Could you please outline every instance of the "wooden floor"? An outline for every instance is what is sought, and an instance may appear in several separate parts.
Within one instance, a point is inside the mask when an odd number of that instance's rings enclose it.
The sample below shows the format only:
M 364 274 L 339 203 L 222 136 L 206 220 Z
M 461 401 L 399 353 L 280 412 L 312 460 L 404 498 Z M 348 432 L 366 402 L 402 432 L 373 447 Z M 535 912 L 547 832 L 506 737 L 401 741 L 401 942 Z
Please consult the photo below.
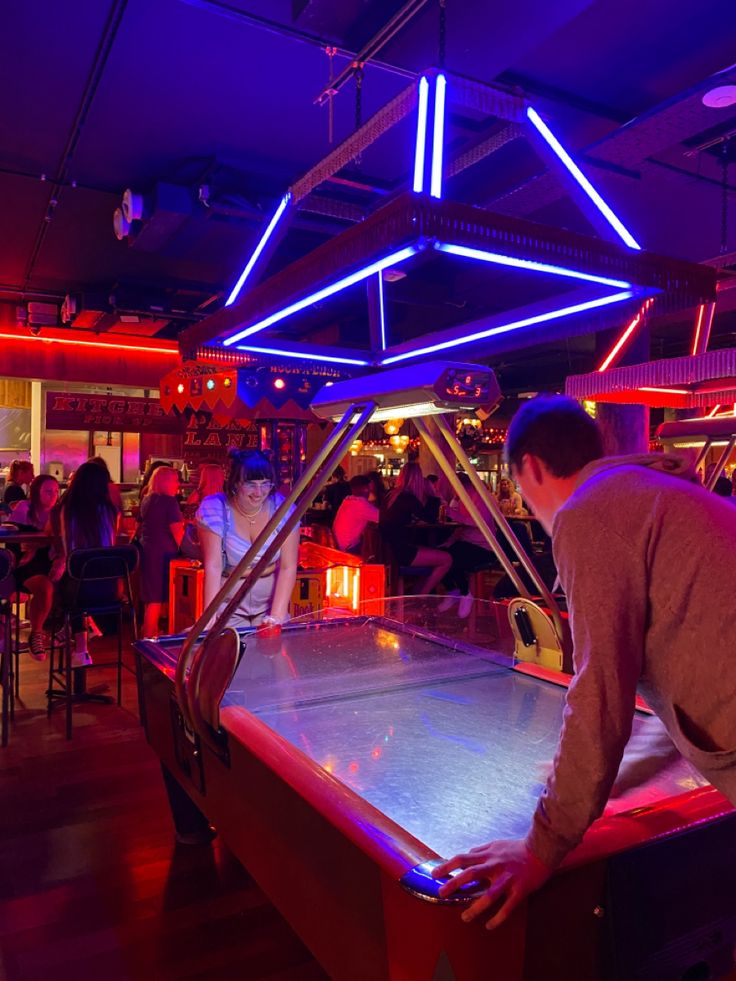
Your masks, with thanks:
M 242 979 L 246 981 L 315 981 L 327 976 L 224 845 L 176 846 L 157 760 L 147 745 L 138 721 L 134 677 L 125 673 L 122 709 L 114 705 L 75 705 L 73 741 L 64 739 L 62 708 L 47 722 L 45 711 L 46 666 L 22 655 L 21 696 L 9 747 L 0 751 L 0 981 L 122 981 L 146 979 Z M 90 691 L 113 677 L 105 668 L 88 672 Z M 110 643 L 103 639 L 91 643 L 91 654 L 101 645 Z

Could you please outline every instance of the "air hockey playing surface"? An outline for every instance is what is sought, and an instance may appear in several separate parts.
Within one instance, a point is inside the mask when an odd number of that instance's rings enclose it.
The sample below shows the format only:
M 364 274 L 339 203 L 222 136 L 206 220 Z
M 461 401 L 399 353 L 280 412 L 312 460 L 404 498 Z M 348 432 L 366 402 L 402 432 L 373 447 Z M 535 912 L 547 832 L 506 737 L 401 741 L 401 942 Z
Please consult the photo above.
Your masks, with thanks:
M 182 638 L 166 638 L 138 643 L 142 713 L 150 743 L 334 978 L 429 978 L 447 962 L 454 978 L 533 978 L 543 962 L 548 977 L 562 976 L 572 957 L 578 977 L 681 977 L 651 970 L 660 949 L 649 951 L 647 938 L 629 936 L 637 903 L 636 875 L 658 879 L 662 890 L 680 862 L 685 840 L 699 839 L 704 869 L 723 862 L 721 836 L 735 833 L 730 806 L 681 758 L 653 780 L 611 803 L 562 872 L 502 930 L 491 935 L 460 923 L 458 908 L 440 905 L 424 864 L 495 838 L 524 836 L 559 736 L 565 687 L 516 669 L 510 656 L 467 643 L 456 619 L 402 604 L 400 621 L 389 606 L 384 615 L 295 623 L 274 638 L 247 631 L 242 636 L 244 652 L 220 705 L 221 754 L 202 746 L 177 715 L 171 680 Z M 677 927 L 697 935 L 714 914 L 707 902 Z M 607 918 L 593 913 L 615 905 L 629 913 Z M 644 731 L 653 720 L 638 712 L 634 730 Z M 492 975 L 482 966 L 491 955 L 498 968 Z M 665 928 L 657 947 L 669 944 Z

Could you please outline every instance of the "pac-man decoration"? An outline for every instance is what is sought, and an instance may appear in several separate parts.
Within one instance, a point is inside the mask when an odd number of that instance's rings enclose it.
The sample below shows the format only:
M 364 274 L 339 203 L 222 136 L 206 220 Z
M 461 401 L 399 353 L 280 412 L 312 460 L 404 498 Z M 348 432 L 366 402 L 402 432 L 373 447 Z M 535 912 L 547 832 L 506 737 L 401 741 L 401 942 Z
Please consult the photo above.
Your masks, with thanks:
M 316 392 L 326 383 L 349 377 L 349 373 L 333 366 L 303 366 L 257 363 L 223 370 L 219 365 L 198 362 L 184 365 L 169 374 L 161 381 L 161 403 L 167 411 L 185 415 L 205 412 L 218 421 L 234 419 L 266 420 L 317 421 L 309 407 Z

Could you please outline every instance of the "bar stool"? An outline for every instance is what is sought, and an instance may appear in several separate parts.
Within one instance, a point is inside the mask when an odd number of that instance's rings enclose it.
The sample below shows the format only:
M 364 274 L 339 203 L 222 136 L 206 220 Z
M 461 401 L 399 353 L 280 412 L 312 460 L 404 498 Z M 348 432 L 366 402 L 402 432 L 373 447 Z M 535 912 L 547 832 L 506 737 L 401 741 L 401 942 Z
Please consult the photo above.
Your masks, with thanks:
M 72 733 L 72 704 L 76 701 L 94 701 L 108 703 L 112 701 L 110 696 L 86 692 L 82 683 L 89 668 L 73 668 L 71 663 L 73 641 L 72 620 L 117 613 L 117 632 L 118 636 L 117 657 L 114 661 L 102 662 L 92 667 L 117 667 L 117 705 L 121 704 L 123 656 L 123 616 L 126 606 L 132 615 L 134 637 L 138 639 L 131 583 L 131 577 L 138 565 L 138 550 L 133 544 L 73 550 L 68 556 L 64 586 L 68 592 L 63 599 L 64 605 L 61 620 L 64 632 L 64 645 L 57 649 L 55 631 L 53 632 L 49 662 L 49 687 L 47 691 L 47 715 L 50 717 L 55 700 L 64 700 L 66 708 L 66 737 L 70 740 Z
M 14 709 L 13 668 L 12 629 L 12 612 L 11 591 L 13 587 L 13 572 L 15 564 L 14 556 L 6 549 L 1 549 L 0 554 L 0 684 L 2 691 L 0 710 L 0 740 L 2 747 L 7 746 L 9 735 L 9 722 Z

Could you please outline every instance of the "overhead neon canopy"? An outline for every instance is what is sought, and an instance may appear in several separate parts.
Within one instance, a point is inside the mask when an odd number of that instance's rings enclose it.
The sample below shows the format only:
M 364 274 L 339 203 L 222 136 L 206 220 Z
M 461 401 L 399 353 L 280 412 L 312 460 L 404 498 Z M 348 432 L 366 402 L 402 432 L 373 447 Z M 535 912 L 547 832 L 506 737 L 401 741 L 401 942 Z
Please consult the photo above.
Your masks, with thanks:
M 228 298 L 228 306 L 180 334 L 181 349 L 192 352 L 205 343 L 226 350 L 363 367 L 410 361 L 459 346 L 475 345 L 474 356 L 613 326 L 609 310 L 622 309 L 615 322 L 627 325 L 608 367 L 628 341 L 655 297 L 660 311 L 710 302 L 715 294 L 715 273 L 702 267 L 643 253 L 637 240 L 536 109 L 517 94 L 473 83 L 444 72 L 428 71 L 289 189 L 279 204 Z M 447 136 L 448 104 L 508 120 L 508 135 L 486 141 L 495 147 L 523 132 L 551 165 L 602 234 L 603 239 L 551 227 L 448 200 L 445 184 L 487 154 L 482 143 L 464 152 L 455 151 L 457 133 Z M 297 209 L 307 207 L 314 190 L 346 167 L 378 136 L 411 115 L 413 151 L 405 192 L 260 285 L 257 281 L 267 255 Z M 435 290 L 443 277 L 441 265 L 424 274 L 428 263 L 441 258 L 488 269 L 489 293 L 513 294 L 508 278 L 524 274 L 537 278 L 524 281 L 531 299 L 516 301 L 512 296 L 504 310 L 489 302 L 484 310 L 469 304 L 466 322 L 428 323 L 423 332 L 409 331 L 410 340 L 401 338 L 401 327 L 412 285 L 420 291 L 427 279 Z M 306 343 L 312 330 L 326 337 L 350 304 L 366 303 L 368 290 L 375 291 L 369 340 L 340 347 Z M 462 296 L 450 299 L 449 308 L 464 308 Z

